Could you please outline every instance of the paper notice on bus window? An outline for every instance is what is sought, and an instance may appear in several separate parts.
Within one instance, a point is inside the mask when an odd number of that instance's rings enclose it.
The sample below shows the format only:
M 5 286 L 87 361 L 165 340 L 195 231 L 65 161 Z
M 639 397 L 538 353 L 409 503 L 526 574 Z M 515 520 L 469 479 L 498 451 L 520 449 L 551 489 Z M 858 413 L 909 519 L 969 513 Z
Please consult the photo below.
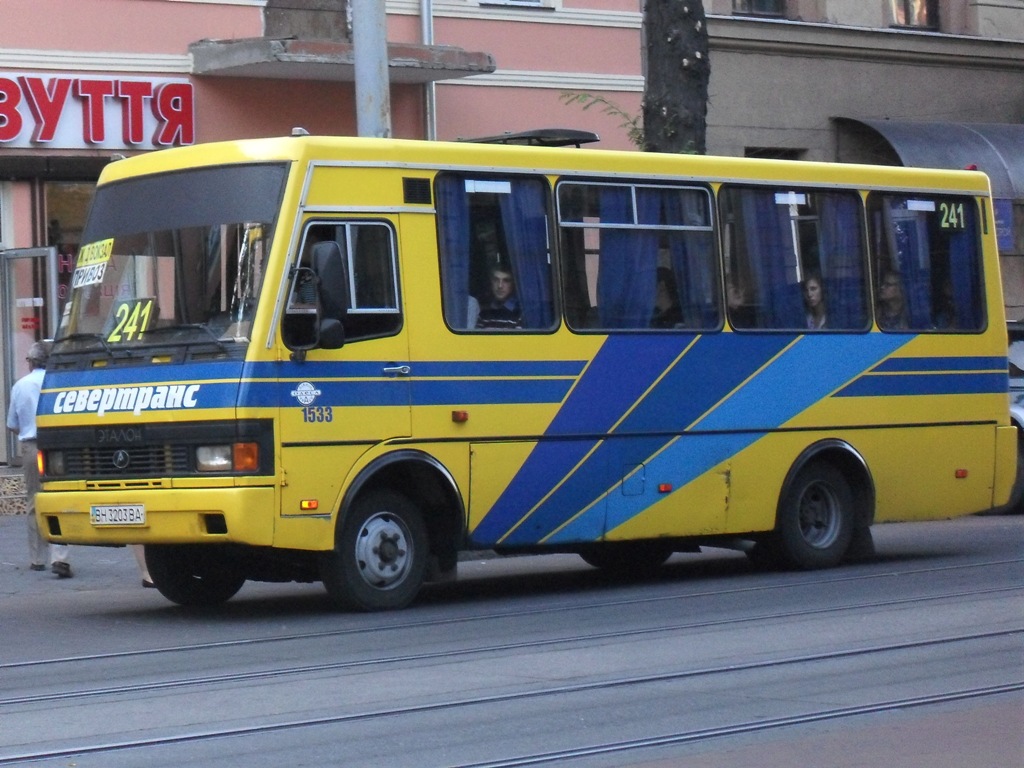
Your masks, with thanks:
M 777 192 L 775 195 L 775 203 L 778 205 L 806 205 L 806 194 L 795 192 Z
M 931 200 L 915 200 L 911 199 L 907 201 L 907 210 L 913 211 L 932 212 L 936 210 L 935 202 Z
M 72 281 L 72 289 L 76 289 L 84 286 L 101 283 L 112 252 L 113 238 L 86 244 L 80 248 Z

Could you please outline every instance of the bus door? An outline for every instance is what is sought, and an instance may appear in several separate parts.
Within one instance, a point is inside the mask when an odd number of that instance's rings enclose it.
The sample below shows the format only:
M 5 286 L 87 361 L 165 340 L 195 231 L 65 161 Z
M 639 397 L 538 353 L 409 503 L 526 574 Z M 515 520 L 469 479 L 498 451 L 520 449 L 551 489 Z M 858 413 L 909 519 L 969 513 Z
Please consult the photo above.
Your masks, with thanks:
M 340 318 L 345 338 L 339 348 L 315 348 L 282 366 L 281 458 L 285 479 L 282 503 L 282 515 L 327 515 L 332 512 L 348 474 L 375 445 L 410 436 L 410 398 L 408 341 L 399 284 L 395 222 L 377 217 L 356 219 L 320 218 L 308 220 L 301 235 L 301 265 L 317 269 L 320 282 L 336 281 L 344 285 L 342 307 L 321 296 L 321 314 Z M 291 292 L 300 294 L 305 288 L 297 285 Z

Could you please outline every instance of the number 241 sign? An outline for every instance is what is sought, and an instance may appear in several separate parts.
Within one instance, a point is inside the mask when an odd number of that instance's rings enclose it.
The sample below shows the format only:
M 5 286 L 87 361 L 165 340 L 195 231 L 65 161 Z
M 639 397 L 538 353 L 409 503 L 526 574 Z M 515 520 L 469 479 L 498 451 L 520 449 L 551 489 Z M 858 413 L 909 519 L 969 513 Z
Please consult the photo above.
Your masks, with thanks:
M 114 326 L 106 340 L 110 343 L 117 343 L 135 341 L 139 340 L 148 328 L 153 319 L 154 298 L 143 298 L 134 300 L 122 302 L 116 306 L 114 314 Z

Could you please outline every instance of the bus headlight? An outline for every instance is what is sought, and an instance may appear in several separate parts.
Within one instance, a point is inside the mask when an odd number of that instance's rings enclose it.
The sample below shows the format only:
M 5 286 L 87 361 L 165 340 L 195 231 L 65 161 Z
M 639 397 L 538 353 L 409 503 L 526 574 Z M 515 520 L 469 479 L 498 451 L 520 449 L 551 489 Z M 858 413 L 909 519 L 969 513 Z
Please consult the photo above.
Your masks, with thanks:
M 196 470 L 203 472 L 226 472 L 232 470 L 232 445 L 217 445 L 215 446 L 201 446 L 196 448 Z
M 50 476 L 52 477 L 66 474 L 65 456 L 63 451 L 56 450 L 56 451 L 39 452 L 39 456 L 43 458 L 38 461 L 37 465 L 40 471 L 40 475 Z

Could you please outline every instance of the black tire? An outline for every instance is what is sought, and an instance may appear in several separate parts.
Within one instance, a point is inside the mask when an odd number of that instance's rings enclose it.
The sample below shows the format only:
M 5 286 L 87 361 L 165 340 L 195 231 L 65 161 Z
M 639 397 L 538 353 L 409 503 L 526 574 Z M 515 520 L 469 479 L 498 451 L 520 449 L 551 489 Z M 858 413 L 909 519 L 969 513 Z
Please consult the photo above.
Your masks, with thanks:
M 807 570 L 834 567 L 842 560 L 850 544 L 854 532 L 855 509 L 854 497 L 846 477 L 830 464 L 820 462 L 806 466 L 797 473 L 784 494 L 779 507 L 777 533 L 777 551 L 786 566 Z
M 633 542 L 618 542 L 594 544 L 580 551 L 579 555 L 588 565 L 618 576 L 648 576 L 656 572 L 673 553 L 673 549 L 667 545 L 651 541 L 635 541 Z
M 235 595 L 241 588 L 246 580 L 245 575 L 234 568 L 226 559 L 222 548 L 214 545 L 146 545 L 145 556 L 148 571 L 155 586 L 161 594 L 169 600 L 183 606 L 207 607 L 222 604 Z
M 336 533 L 334 550 L 324 555 L 321 561 L 321 575 L 328 594 L 340 607 L 364 611 L 392 610 L 407 606 L 417 595 L 424 581 L 429 553 L 428 538 L 420 510 L 405 496 L 392 490 L 376 490 L 369 493 L 355 503 Z

